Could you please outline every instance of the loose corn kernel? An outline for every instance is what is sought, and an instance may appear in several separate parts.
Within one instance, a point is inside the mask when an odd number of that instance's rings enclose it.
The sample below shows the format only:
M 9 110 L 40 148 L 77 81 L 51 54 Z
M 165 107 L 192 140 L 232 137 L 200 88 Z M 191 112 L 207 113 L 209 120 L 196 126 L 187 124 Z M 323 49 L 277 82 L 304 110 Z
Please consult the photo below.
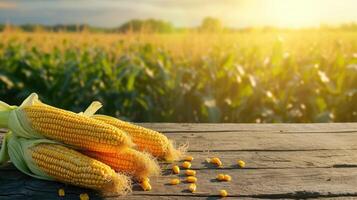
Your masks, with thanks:
M 186 181 L 190 183 L 194 183 L 197 182 L 197 178 L 193 176 L 188 176 L 186 179 Z
M 89 197 L 87 193 L 84 193 L 80 194 L 80 200 L 89 200 Z
M 232 177 L 230 175 L 226 174 L 224 175 L 224 179 L 222 180 L 227 181 L 231 181 L 232 179 Z
M 196 175 L 196 171 L 194 170 L 186 170 L 185 174 L 188 176 L 195 176 Z
M 225 190 L 220 190 L 220 196 L 223 197 L 227 197 L 228 195 L 227 191 Z
M 212 158 L 210 161 L 212 164 L 215 164 L 219 167 L 223 165 L 223 164 L 219 158 L 217 157 Z
M 191 156 L 186 156 L 184 160 L 187 161 L 191 162 L 194 158 Z
M 195 192 L 197 187 L 196 184 L 193 183 L 189 185 L 189 192 L 190 190 L 193 194 Z
M 174 165 L 172 169 L 174 174 L 179 174 L 180 173 L 180 169 L 176 164 L 175 167 Z
M 185 161 L 184 163 L 183 161 L 182 167 L 187 169 L 191 167 L 191 163 L 187 161 Z
M 240 168 L 244 168 L 245 166 L 245 162 L 242 160 L 238 160 L 237 163 Z
M 149 182 L 150 181 L 143 181 L 141 184 L 142 189 L 145 191 L 150 191 L 152 188 Z
M 223 174 L 218 174 L 216 178 L 218 179 L 216 180 L 223 181 L 225 177 L 225 175 Z
M 63 188 L 60 188 L 58 191 L 58 196 L 62 197 L 65 196 L 65 192 Z
M 147 177 L 142 177 L 139 181 L 140 183 L 145 181 L 150 182 L 150 179 Z
M 176 185 L 180 183 L 180 180 L 178 179 L 172 179 L 170 182 L 171 185 Z

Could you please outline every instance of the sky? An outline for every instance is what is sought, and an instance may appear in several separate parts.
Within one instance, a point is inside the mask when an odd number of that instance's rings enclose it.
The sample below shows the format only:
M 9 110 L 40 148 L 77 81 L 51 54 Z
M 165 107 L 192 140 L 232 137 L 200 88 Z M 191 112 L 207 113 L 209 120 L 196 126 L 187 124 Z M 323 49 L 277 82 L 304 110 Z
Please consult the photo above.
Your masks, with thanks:
M 29 0 L 0 0 L 0 23 L 23 24 L 31 23 L 51 25 L 58 24 L 80 24 L 84 23 L 100 27 L 116 27 L 129 20 L 135 18 L 140 19 L 153 18 L 160 19 L 172 22 L 176 27 L 191 27 L 199 25 L 203 18 L 207 16 L 215 17 L 221 19 L 224 25 L 231 27 L 271 26 L 286 27 L 305 27 L 318 26 L 321 24 L 328 24 L 335 25 L 343 23 L 357 22 L 357 0 L 135 0 Z

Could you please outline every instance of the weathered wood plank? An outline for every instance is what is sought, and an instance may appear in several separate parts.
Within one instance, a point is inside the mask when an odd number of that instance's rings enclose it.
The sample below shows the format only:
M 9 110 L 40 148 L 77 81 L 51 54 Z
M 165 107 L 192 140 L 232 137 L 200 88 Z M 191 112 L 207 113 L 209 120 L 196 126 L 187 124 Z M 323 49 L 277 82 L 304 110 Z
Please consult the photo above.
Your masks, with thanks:
M 218 189 L 226 189 L 232 197 L 273 198 L 281 197 L 282 198 L 305 198 L 314 197 L 357 196 L 356 183 L 357 185 L 357 170 L 349 168 L 330 168 L 328 169 L 314 168 L 308 169 L 275 169 L 247 170 L 233 169 L 228 172 L 233 178 L 232 182 L 217 182 L 214 178 L 219 173 L 227 173 L 227 170 L 199 170 L 197 175 L 198 179 L 198 188 L 197 193 L 193 194 L 186 192 L 188 184 L 183 183 L 176 186 L 172 186 L 167 184 L 171 178 L 178 177 L 175 175 L 166 175 L 156 178 L 152 178 L 153 191 L 147 192 L 139 191 L 138 186 L 134 186 L 133 196 L 137 195 L 142 196 L 186 196 L 213 197 L 218 194 Z M 0 197 L 8 195 L 15 195 L 20 194 L 31 197 L 33 196 L 44 195 L 55 197 L 57 193 L 57 189 L 64 186 L 63 184 L 33 179 L 15 170 L 10 170 L 6 171 L 0 171 Z M 75 198 L 82 192 L 88 192 L 94 199 L 99 198 L 95 193 L 67 185 L 66 190 L 67 196 Z M 185 178 L 181 177 L 182 181 Z
M 245 132 L 230 133 L 224 132 L 216 132 L 212 133 L 171 133 L 166 135 L 178 144 L 189 144 L 189 151 L 193 152 L 197 151 L 201 152 L 206 151 L 213 151 L 211 152 L 220 151 L 295 151 L 318 150 L 357 150 L 357 134 L 347 133 L 330 133 L 325 135 L 309 133 L 306 133 L 302 135 L 298 133 L 280 134 L 262 133 L 257 133 L 253 132 L 249 133 Z M 3 134 L 0 134 L 0 140 L 2 140 Z
M 189 152 L 195 158 L 192 162 L 192 169 L 205 169 L 210 168 L 213 166 L 205 161 L 208 158 L 215 157 L 219 157 L 222 161 L 224 165 L 223 168 L 226 169 L 240 168 L 236 165 L 236 161 L 239 159 L 246 161 L 246 168 L 252 169 L 285 168 L 309 168 L 350 167 L 357 167 L 357 150 L 324 150 L 318 151 L 279 151 L 275 152 L 269 151 L 247 151 L 235 152 L 230 151 L 222 153 L 223 152 Z
M 280 123 L 273 124 L 235 123 L 221 123 L 217 124 L 213 123 L 137 123 L 140 125 L 160 131 L 168 133 L 173 132 L 237 132 L 241 131 L 256 132 L 281 132 L 290 133 L 319 132 L 323 133 L 338 132 L 357 132 L 357 123 L 307 123 L 292 124 L 287 123 L 279 124 Z
M 232 197 L 228 199 L 257 199 L 264 198 L 268 199 L 277 198 L 324 198 L 353 199 L 357 198 L 357 124 L 348 123 L 344 124 L 197 124 L 145 124 L 143 125 L 165 132 L 172 139 L 180 143 L 190 142 L 189 153 L 195 157 L 192 168 L 197 169 L 199 178 L 198 187 L 198 192 L 194 194 L 185 191 L 187 184 L 181 184 L 177 186 L 172 186 L 165 184 L 175 176 L 170 174 L 168 170 L 164 171 L 164 176 L 152 179 L 153 190 L 149 192 L 143 192 L 136 184 L 133 194 L 127 197 L 106 197 L 106 199 L 189 199 L 217 199 L 218 189 L 227 189 Z M 22 174 L 11 166 L 0 169 L 0 199 L 57 199 L 57 189 L 64 186 L 66 190 L 66 199 L 78 199 L 79 193 L 88 192 L 92 199 L 101 199 L 100 195 L 92 191 L 71 186 L 66 186 L 60 183 L 37 180 Z M 216 169 L 206 164 L 205 159 L 214 156 L 220 157 L 225 165 L 223 169 Z M 229 174 L 233 177 L 233 181 L 229 183 L 219 183 L 212 179 L 220 172 Z M 240 169 L 234 164 L 237 159 L 245 160 L 248 168 Z M 166 167 L 171 166 L 164 163 Z
M 173 133 L 167 134 L 168 137 L 174 140 L 179 144 L 189 142 L 189 151 L 213 151 L 256 150 L 290 150 L 311 150 L 332 149 L 330 150 L 339 149 L 345 149 L 352 150 L 357 149 L 357 134 L 347 133 L 340 133 L 318 134 L 308 133 L 302 134 L 296 133 L 282 134 L 278 134 L 249 132 L 237 132 L 233 133 L 223 132 L 215 132 L 213 133 Z
M 226 182 L 224 183 L 215 181 L 215 176 L 219 173 L 228 173 L 224 170 L 200 170 L 197 172 L 198 182 L 198 190 L 197 195 L 205 195 L 209 196 L 217 193 L 219 189 L 227 189 L 232 196 L 252 196 L 250 197 L 281 195 L 282 197 L 286 197 L 296 195 L 300 192 L 306 192 L 306 197 L 312 196 L 313 194 L 326 196 L 331 195 L 340 195 L 345 194 L 357 196 L 356 186 L 357 182 L 357 170 L 348 168 L 324 169 L 312 168 L 310 169 L 273 169 L 251 170 L 244 170 L 234 169 L 229 171 L 229 173 L 232 177 L 232 182 Z M 176 176 L 170 175 L 153 180 L 153 190 L 148 193 L 163 194 L 173 194 L 180 193 L 183 195 L 192 195 L 189 193 L 182 192 L 189 186 L 186 184 L 182 184 L 175 186 L 165 185 L 172 178 Z M 137 194 L 145 192 L 138 191 Z

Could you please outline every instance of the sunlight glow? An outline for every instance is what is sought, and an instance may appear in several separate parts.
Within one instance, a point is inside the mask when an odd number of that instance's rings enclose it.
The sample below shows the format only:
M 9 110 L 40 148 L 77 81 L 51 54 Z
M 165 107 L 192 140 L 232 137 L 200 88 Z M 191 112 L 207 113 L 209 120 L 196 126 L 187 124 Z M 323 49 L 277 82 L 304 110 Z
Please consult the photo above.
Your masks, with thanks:
M 296 27 L 311 26 L 317 23 L 318 24 L 320 20 L 320 15 L 319 8 L 321 5 L 316 1 L 300 0 L 302 1 L 286 1 L 282 0 L 280 1 L 275 1 L 267 6 L 267 10 L 270 10 L 271 17 L 272 23 L 278 26 L 289 27 Z

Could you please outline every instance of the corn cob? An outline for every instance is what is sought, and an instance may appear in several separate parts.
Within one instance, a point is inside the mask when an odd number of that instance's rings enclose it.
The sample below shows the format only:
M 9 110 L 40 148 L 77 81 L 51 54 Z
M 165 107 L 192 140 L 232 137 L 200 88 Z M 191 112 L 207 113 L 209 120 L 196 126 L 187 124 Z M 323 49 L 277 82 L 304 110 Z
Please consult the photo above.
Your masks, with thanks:
M 141 151 L 145 151 L 151 154 L 156 157 L 165 159 L 167 161 L 172 161 L 179 160 L 183 156 L 186 149 L 187 145 L 182 146 L 175 150 L 173 143 L 164 135 L 156 131 L 139 126 L 109 116 L 101 115 L 94 115 L 96 111 L 102 107 L 101 103 L 95 100 L 82 114 L 93 118 L 97 120 L 102 121 L 126 132 L 131 138 L 133 142 L 137 145 L 137 149 Z
M 27 174 L 36 178 L 48 180 L 56 180 L 61 182 L 83 187 L 89 188 L 101 191 L 105 193 L 118 194 L 124 194 L 130 191 L 130 181 L 127 176 L 120 174 L 116 174 L 114 170 L 107 165 L 103 163 L 53 141 L 42 139 L 31 139 L 18 138 L 12 135 L 8 142 L 8 144 L 10 159 L 19 170 Z
M 0 125 L 10 129 L 18 136 L 28 138 L 47 138 L 65 143 L 79 149 L 84 149 L 102 152 L 110 152 L 123 146 L 134 146 L 129 136 L 123 131 L 113 126 L 86 116 L 77 114 L 72 112 L 56 108 L 45 104 L 39 101 L 37 94 L 33 94 L 19 107 L 13 108 L 15 107 L 8 106 L 8 110 L 1 109 L 0 114 Z M 8 122 L 7 125 L 4 121 Z
M 163 158 L 168 161 L 179 160 L 183 153 L 183 149 L 175 149 L 171 141 L 164 135 L 156 131 L 152 130 L 142 127 L 111 117 L 103 115 L 93 115 L 92 118 L 107 123 L 127 132 L 127 134 L 131 137 L 133 142 L 137 145 L 137 148 L 141 151 L 145 151 L 151 154 L 156 157 Z
M 105 153 L 90 151 L 83 151 L 83 153 L 104 163 L 112 167 L 116 171 L 132 176 L 138 180 L 142 180 L 150 176 L 159 175 L 160 171 L 159 165 L 154 158 L 150 155 L 146 153 L 142 152 L 129 148 L 119 149 L 115 152 L 111 153 Z

